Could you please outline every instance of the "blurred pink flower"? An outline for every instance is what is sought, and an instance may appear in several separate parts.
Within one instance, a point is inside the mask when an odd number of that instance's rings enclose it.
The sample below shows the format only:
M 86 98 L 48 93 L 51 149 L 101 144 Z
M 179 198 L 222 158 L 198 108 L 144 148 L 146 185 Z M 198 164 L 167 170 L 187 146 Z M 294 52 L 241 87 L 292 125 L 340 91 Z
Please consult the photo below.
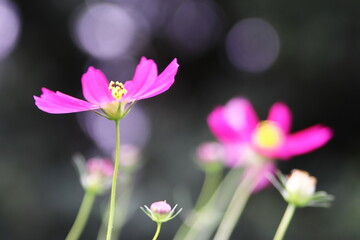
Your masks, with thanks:
M 97 194 L 102 193 L 107 190 L 111 187 L 111 179 L 113 175 L 114 166 L 112 161 L 107 159 L 101 158 L 92 158 L 87 161 L 80 155 L 76 155 L 73 159 L 79 173 L 80 177 L 81 183 L 84 189 L 89 190 Z
M 257 116 L 251 104 L 247 99 L 241 98 L 233 98 L 224 106 L 219 106 L 214 109 L 208 117 L 208 126 L 219 142 L 223 143 L 226 150 L 226 164 L 231 167 L 239 165 L 243 165 L 247 167 L 257 166 L 262 163 L 265 170 L 260 174 L 259 181 L 257 188 L 261 188 L 267 184 L 266 174 L 275 171 L 275 164 L 265 159 L 277 159 L 286 160 L 294 156 L 304 154 L 312 151 L 322 146 L 328 142 L 332 136 L 332 130 L 322 125 L 315 125 L 295 133 L 290 133 L 291 122 L 292 118 L 290 110 L 284 103 L 278 102 L 271 107 L 266 121 L 259 121 Z
M 224 156 L 224 152 L 223 145 L 218 143 L 219 142 L 204 142 L 197 147 L 196 154 L 196 158 L 202 163 L 210 163 L 219 162 L 223 160 Z
M 88 174 L 97 174 L 101 175 L 105 177 L 111 177 L 113 174 L 113 163 L 111 160 L 99 158 L 91 158 L 87 163 L 87 168 Z
M 241 144 L 249 147 L 257 153 L 267 158 L 276 158 L 286 160 L 294 156 L 304 154 L 312 151 L 322 146 L 328 142 L 332 136 L 332 130 L 325 126 L 318 124 L 294 133 L 290 133 L 291 121 L 292 117 L 289 109 L 284 103 L 278 102 L 272 105 L 266 121 L 259 121 L 257 116 L 251 104 L 248 100 L 241 98 L 234 98 L 228 102 L 225 106 L 219 106 L 212 111 L 208 118 L 208 124 L 212 132 L 220 142 L 231 145 L 236 145 Z
M 34 96 L 36 106 L 43 111 L 50 113 L 57 114 L 78 112 L 90 110 L 101 109 L 105 111 L 110 116 L 114 115 L 118 110 L 121 103 L 127 104 L 142 99 L 149 98 L 162 93 L 169 89 L 174 82 L 174 78 L 177 72 L 179 66 L 176 58 L 172 61 L 160 75 L 158 75 L 156 63 L 153 60 L 142 57 L 136 69 L 132 80 L 128 81 L 123 84 L 119 82 L 108 81 L 104 74 L 99 70 L 93 67 L 89 67 L 87 72 L 82 77 L 82 88 L 84 97 L 87 101 L 81 100 L 70 96 L 60 92 L 54 92 L 43 87 L 41 97 Z

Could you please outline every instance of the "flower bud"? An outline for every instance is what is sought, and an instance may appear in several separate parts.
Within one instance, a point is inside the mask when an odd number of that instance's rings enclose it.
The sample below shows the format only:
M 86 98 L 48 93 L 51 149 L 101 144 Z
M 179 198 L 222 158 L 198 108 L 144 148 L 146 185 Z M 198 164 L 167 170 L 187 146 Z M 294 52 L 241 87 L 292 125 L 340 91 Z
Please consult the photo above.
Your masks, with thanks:
M 150 208 L 153 213 L 159 216 L 159 218 L 164 217 L 162 216 L 167 216 L 171 211 L 172 210 L 170 205 L 165 202 L 167 201 L 159 201 L 151 204 Z
M 140 160 L 140 152 L 139 148 L 133 145 L 129 144 L 123 144 L 120 149 L 121 155 L 120 154 L 119 166 L 122 170 L 123 171 L 130 171 L 134 170 L 139 166 Z
M 175 214 L 175 210 L 177 206 L 176 204 L 174 208 L 173 208 L 165 201 L 159 201 L 151 204 L 150 208 L 148 208 L 145 204 L 144 208 L 140 207 L 143 212 L 147 215 L 154 221 L 158 223 L 166 222 L 172 219 L 178 215 L 181 211 L 183 209 L 178 210 Z
M 278 179 L 274 178 L 273 176 L 269 176 L 269 179 L 273 184 L 279 191 L 287 202 L 294 205 L 298 207 L 314 206 L 321 207 L 327 207 L 331 204 L 329 203 L 335 198 L 331 195 L 330 195 L 323 191 L 315 192 L 316 184 L 317 181 L 315 177 L 310 176 L 308 172 L 296 169 L 294 169 L 289 176 L 285 176 L 280 172 L 277 173 Z
M 316 184 L 317 181 L 315 177 L 309 175 L 309 173 L 305 171 L 294 169 L 291 173 L 291 174 L 288 178 L 285 187 L 286 191 L 288 195 L 288 201 L 294 202 L 298 204 L 299 205 L 304 205 L 309 202 L 309 201 L 315 192 L 315 188 Z
M 85 163 L 84 159 L 80 157 L 76 157 L 74 160 L 80 175 L 81 184 L 85 190 L 94 192 L 94 193 L 98 194 L 103 192 L 111 187 L 111 180 L 113 173 L 113 162 L 107 159 L 97 158 L 93 158 L 89 160 Z
M 205 142 L 198 146 L 196 153 L 197 158 L 200 162 L 205 163 L 210 163 L 217 162 L 221 161 L 224 157 L 224 150 L 222 145 L 216 142 Z
M 225 151 L 223 145 L 220 144 L 216 142 L 205 142 L 201 144 L 197 147 L 196 153 L 196 157 L 200 165 L 205 171 L 212 172 L 216 172 L 222 169 L 223 165 L 223 161 L 225 157 Z

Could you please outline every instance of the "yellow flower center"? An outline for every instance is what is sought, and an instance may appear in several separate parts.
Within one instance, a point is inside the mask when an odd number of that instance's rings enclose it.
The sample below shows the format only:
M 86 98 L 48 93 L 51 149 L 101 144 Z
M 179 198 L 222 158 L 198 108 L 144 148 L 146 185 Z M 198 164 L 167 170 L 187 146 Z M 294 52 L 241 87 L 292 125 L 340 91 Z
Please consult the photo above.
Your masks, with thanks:
M 261 121 L 255 130 L 253 137 L 253 140 L 259 147 L 269 149 L 277 147 L 282 143 L 284 139 L 284 135 L 282 131 L 275 122 L 269 121 Z
M 124 86 L 121 82 L 115 81 L 117 82 L 111 81 L 108 88 L 111 92 L 112 96 L 117 100 L 120 100 L 127 92 L 127 91 L 124 87 Z

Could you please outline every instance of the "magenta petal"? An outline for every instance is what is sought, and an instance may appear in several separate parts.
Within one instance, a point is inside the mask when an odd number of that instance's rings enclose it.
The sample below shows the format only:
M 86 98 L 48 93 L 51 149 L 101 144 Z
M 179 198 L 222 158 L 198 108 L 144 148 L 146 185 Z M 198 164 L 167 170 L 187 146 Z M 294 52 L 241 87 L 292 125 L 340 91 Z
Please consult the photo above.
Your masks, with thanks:
M 250 141 L 253 131 L 256 127 L 258 123 L 258 118 L 251 104 L 247 99 L 241 98 L 232 98 L 226 105 L 224 109 L 224 116 L 229 125 L 236 131 L 239 137 L 243 140 Z
M 213 133 L 220 141 L 225 142 L 242 142 L 247 141 L 248 143 L 251 139 L 251 136 L 254 129 L 258 125 L 258 120 L 255 112 L 251 104 L 248 100 L 241 98 L 233 98 L 223 107 L 218 107 L 209 115 L 208 120 L 208 124 L 210 129 Z
M 210 114 L 207 119 L 208 125 L 211 131 L 219 141 L 224 142 L 239 142 L 240 140 L 238 135 L 234 128 L 230 125 L 226 118 L 224 113 L 225 109 L 225 107 L 216 107 Z
M 96 109 L 100 107 L 87 102 L 70 96 L 59 92 L 54 92 L 45 88 L 42 88 L 42 94 L 40 97 L 34 96 L 36 106 L 43 111 L 49 113 L 58 114 L 78 112 Z
M 147 90 L 153 84 L 157 77 L 157 66 L 155 62 L 153 60 L 142 57 L 139 64 L 137 66 L 134 75 L 133 79 L 131 81 L 127 81 L 124 86 L 127 91 L 128 91 L 126 95 L 125 96 L 126 99 L 138 99 L 138 95 L 139 96 Z
M 143 57 L 141 61 L 136 70 L 133 80 L 125 83 L 125 88 L 129 92 L 123 98 L 131 100 L 136 100 L 148 98 L 163 93 L 171 87 L 175 80 L 175 76 L 177 72 L 179 66 L 176 58 L 171 62 L 159 76 L 157 76 L 157 71 L 156 64 L 152 60 L 148 60 Z
M 330 128 L 320 125 L 316 125 L 295 133 L 288 136 L 283 146 L 277 154 L 279 158 L 283 159 L 287 159 L 297 155 L 305 154 L 323 146 L 330 140 L 333 134 L 332 130 Z
M 82 75 L 82 86 L 83 94 L 86 100 L 94 104 L 100 104 L 107 103 L 111 102 L 115 100 L 112 96 L 110 90 L 108 89 L 109 83 L 103 72 L 93 67 L 89 67 L 87 72 Z
M 276 102 L 278 103 L 273 104 L 269 112 L 267 120 L 273 121 L 277 123 L 279 126 L 279 127 L 283 129 L 284 133 L 288 133 L 289 132 L 291 127 L 292 115 L 290 110 L 286 104 L 280 102 Z
M 228 167 L 238 167 L 244 164 L 244 162 L 248 148 L 247 144 L 241 143 L 226 143 L 225 145 L 224 143 L 225 156 L 224 161 L 224 165 Z

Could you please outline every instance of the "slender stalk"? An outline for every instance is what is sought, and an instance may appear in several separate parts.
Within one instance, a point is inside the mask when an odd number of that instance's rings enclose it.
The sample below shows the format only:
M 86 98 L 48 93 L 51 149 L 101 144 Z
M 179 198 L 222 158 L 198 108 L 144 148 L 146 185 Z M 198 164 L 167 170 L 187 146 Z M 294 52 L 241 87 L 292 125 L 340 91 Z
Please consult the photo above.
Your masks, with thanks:
M 243 211 L 246 204 L 255 186 L 258 181 L 258 175 L 259 169 L 254 169 L 247 174 L 239 185 L 235 192 L 231 201 L 226 211 L 217 231 L 215 235 L 214 240 L 225 240 L 229 239 L 234 228 Z
M 111 240 L 112 231 L 113 227 L 114 219 L 115 206 L 116 192 L 116 188 L 118 172 L 119 163 L 120 149 L 120 120 L 115 120 L 116 130 L 116 145 L 115 160 L 113 176 L 112 180 L 112 184 L 110 202 L 109 217 L 107 233 L 106 240 Z
M 123 226 L 127 217 L 129 207 L 128 206 L 130 202 L 130 198 L 132 194 L 134 186 L 134 172 L 123 172 L 122 175 L 126 174 L 126 179 L 122 181 L 120 180 L 118 184 L 117 190 L 120 192 L 116 198 L 116 209 L 122 209 L 122 214 L 115 215 L 114 218 L 113 231 L 112 236 L 112 240 L 118 239 L 121 232 Z M 97 239 L 102 240 L 106 238 L 106 234 L 108 222 L 110 204 L 108 204 L 104 212 L 100 229 L 98 233 Z
M 296 209 L 296 206 L 292 204 L 288 204 L 287 208 L 282 219 L 274 237 L 274 240 L 282 240 L 288 227 L 291 220 L 293 216 Z
M 96 196 L 94 192 L 87 190 L 84 196 L 77 216 L 73 225 L 66 238 L 66 240 L 78 240 L 86 224 Z
M 222 174 L 221 170 L 217 171 L 205 170 L 205 177 L 204 182 L 197 201 L 194 208 L 195 210 L 199 210 L 208 202 L 218 186 L 220 182 Z
M 154 234 L 153 240 L 156 240 L 158 237 L 160 233 L 161 227 L 161 222 L 158 222 L 157 225 L 157 229 L 155 235 Z
M 243 169 L 233 168 L 227 174 L 209 200 L 199 211 L 193 211 L 186 219 L 183 225 L 177 232 L 174 239 L 177 240 L 200 240 L 209 239 L 221 218 L 225 209 L 238 185 L 238 180 L 243 173 Z
M 179 229 L 176 234 L 175 239 L 180 239 L 178 238 L 184 239 L 184 238 L 188 231 L 190 231 L 191 225 L 188 225 L 189 222 L 196 217 L 196 216 L 201 209 L 206 206 L 215 192 L 219 185 L 221 180 L 222 172 L 221 170 L 217 171 L 213 171 L 207 170 L 205 167 L 205 177 L 204 182 L 197 201 L 191 213 L 188 215 Z

